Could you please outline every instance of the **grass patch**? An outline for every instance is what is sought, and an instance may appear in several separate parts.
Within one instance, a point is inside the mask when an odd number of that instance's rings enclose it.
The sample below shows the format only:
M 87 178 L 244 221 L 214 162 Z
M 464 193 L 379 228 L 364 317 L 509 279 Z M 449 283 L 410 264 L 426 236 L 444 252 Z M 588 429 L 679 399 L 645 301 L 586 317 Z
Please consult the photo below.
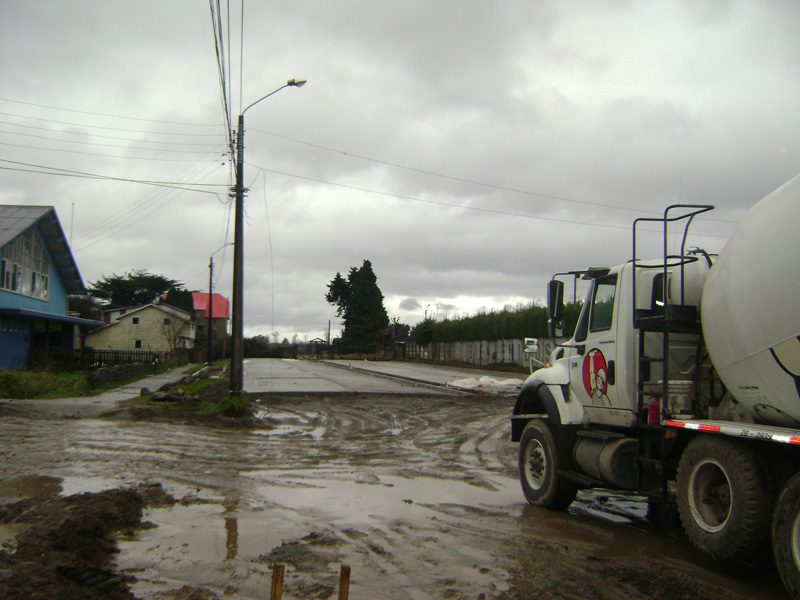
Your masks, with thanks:
M 210 386 L 218 383 L 219 379 L 204 378 L 206 379 L 200 379 L 187 384 L 176 384 L 170 389 L 182 389 L 187 394 L 198 394 Z
M 84 372 L 35 371 L 23 370 L 0 370 L 0 397 L 19 399 L 49 399 L 86 396 L 94 392 Z
M 249 399 L 246 394 L 242 393 L 231 394 L 214 403 L 202 408 L 198 411 L 200 414 L 209 415 L 220 414 L 229 417 L 242 417 L 250 415 L 249 403 Z

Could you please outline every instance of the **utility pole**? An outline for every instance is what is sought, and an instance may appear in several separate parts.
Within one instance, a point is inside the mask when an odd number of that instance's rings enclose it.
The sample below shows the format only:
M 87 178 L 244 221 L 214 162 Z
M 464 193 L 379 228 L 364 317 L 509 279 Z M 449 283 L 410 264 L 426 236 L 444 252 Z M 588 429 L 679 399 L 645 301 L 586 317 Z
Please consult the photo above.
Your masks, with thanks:
M 207 346 L 207 363 L 209 367 L 212 359 L 212 310 L 213 302 L 212 304 L 213 280 L 213 256 L 210 257 L 209 272 L 209 283 L 208 306 L 208 328 L 207 335 L 208 339 Z
M 238 118 L 236 154 L 235 215 L 232 317 L 232 334 L 230 372 L 230 392 L 235 393 L 243 391 L 243 236 L 243 205 L 244 201 L 243 170 L 243 156 L 244 112 Z
M 235 164 L 236 168 L 235 203 L 234 252 L 233 281 L 232 318 L 230 376 L 230 393 L 239 393 L 243 391 L 243 272 L 244 268 L 243 235 L 244 175 L 243 171 L 244 161 L 243 137 L 244 133 L 244 113 L 251 107 L 286 87 L 302 87 L 307 82 L 304 80 L 289 79 L 286 84 L 264 96 L 247 106 L 238 117 Z

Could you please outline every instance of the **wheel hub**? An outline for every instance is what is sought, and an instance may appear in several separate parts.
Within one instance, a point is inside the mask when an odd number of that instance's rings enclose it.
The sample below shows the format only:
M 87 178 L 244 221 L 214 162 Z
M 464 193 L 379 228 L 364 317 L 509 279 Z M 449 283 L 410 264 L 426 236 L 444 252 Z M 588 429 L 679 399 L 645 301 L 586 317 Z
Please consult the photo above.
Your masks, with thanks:
M 693 469 L 688 493 L 689 505 L 695 521 L 702 529 L 711 533 L 717 532 L 724 528 L 728 520 L 732 506 L 731 484 L 721 465 L 715 460 L 710 458 L 698 463 Z
M 526 475 L 529 485 L 535 489 L 540 489 L 544 483 L 546 468 L 546 458 L 541 444 L 537 440 L 532 440 L 529 444 L 527 450 L 527 456 L 526 465 L 527 463 Z

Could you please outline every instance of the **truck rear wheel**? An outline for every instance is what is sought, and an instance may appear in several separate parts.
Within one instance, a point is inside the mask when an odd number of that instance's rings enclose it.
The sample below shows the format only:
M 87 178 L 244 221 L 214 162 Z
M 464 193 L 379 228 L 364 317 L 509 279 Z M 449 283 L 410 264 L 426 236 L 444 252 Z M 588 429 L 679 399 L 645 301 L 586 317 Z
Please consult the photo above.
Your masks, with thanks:
M 785 485 L 778 498 L 774 512 L 772 526 L 773 549 L 776 564 L 782 580 L 786 588 L 794 598 L 800 598 L 800 474 L 797 474 Z
M 748 447 L 729 439 L 701 436 L 692 440 L 683 453 L 677 474 L 677 498 L 679 511 L 685 532 L 695 546 L 717 559 L 745 558 L 755 552 L 768 535 L 771 509 L 764 474 L 755 453 Z
M 577 489 L 557 473 L 566 465 L 566 458 L 560 449 L 548 424 L 542 420 L 534 419 L 527 424 L 520 441 L 519 462 L 520 477 L 523 491 L 527 500 L 531 504 L 546 508 L 559 510 L 568 507 L 577 496 Z

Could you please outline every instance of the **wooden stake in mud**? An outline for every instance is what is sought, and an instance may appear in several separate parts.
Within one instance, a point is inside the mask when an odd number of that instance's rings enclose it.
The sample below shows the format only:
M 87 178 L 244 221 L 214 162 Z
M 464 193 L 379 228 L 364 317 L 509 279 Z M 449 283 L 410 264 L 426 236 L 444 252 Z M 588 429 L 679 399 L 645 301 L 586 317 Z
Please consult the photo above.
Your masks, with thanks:
M 350 570 L 350 566 L 342 565 L 340 572 L 339 591 L 338 600 L 348 600 L 349 596 Z
M 273 567 L 273 573 L 271 590 L 270 595 L 270 600 L 281 600 L 282 596 L 284 576 L 284 565 L 276 564 Z

